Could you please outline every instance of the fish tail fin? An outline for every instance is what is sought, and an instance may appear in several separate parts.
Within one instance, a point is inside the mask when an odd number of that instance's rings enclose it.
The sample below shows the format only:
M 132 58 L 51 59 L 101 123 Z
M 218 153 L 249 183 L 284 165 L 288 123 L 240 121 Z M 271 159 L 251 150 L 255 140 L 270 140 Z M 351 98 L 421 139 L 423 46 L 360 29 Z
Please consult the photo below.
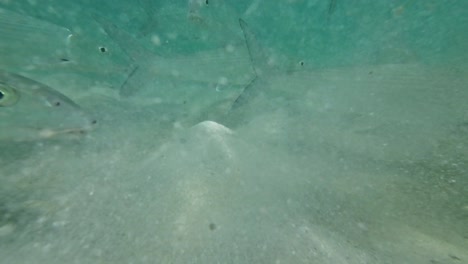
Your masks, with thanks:
M 247 84 L 239 95 L 234 101 L 230 109 L 230 112 L 234 111 L 248 104 L 248 102 L 258 95 L 261 91 L 262 84 L 261 76 L 264 72 L 266 68 L 266 64 L 267 58 L 263 50 L 258 43 L 255 35 L 248 25 L 243 19 L 239 19 L 239 24 L 242 30 L 244 36 L 245 44 L 246 48 L 247 48 L 252 67 L 255 74 L 255 76 L 250 83 Z
M 139 74 L 138 69 L 139 69 L 139 65 L 131 65 L 129 72 L 126 79 L 125 80 L 122 84 L 119 90 L 119 93 L 120 97 L 128 97 L 134 95 L 134 94 L 138 89 L 139 85 L 138 84 L 138 80 L 141 78 L 137 78 Z
M 239 24 L 242 30 L 245 42 L 245 45 L 248 51 L 251 63 L 254 71 L 257 76 L 262 75 L 267 68 L 267 64 L 268 58 L 263 49 L 258 42 L 254 33 L 248 25 L 243 19 L 239 19 Z
M 158 27 L 159 23 L 157 15 L 157 6 L 154 5 L 156 1 L 152 0 L 138 0 L 138 2 L 140 6 L 146 14 L 146 19 L 142 25 L 140 27 L 140 31 L 139 33 L 140 37 L 144 37 L 150 34 L 155 31 L 156 28 Z

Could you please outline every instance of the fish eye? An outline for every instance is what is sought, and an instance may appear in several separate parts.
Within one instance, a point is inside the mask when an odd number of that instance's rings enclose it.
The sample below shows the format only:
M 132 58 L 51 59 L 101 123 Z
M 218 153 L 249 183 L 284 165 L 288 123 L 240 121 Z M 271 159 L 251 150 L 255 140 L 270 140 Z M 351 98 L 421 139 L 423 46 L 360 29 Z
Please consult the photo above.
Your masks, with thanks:
M 19 95 L 14 88 L 11 87 L 0 83 L 0 107 L 2 107 L 9 106 L 14 104 L 18 101 L 19 97 Z
M 47 106 L 52 107 L 60 107 L 62 105 L 62 101 L 60 99 L 56 98 L 47 98 Z

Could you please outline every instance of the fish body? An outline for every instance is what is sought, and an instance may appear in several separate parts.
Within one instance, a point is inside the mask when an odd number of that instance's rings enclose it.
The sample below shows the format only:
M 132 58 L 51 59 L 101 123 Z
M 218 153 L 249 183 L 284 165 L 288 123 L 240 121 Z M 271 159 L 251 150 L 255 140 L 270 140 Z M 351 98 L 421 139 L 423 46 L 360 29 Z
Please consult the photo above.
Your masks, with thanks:
M 159 96 L 170 93 L 172 91 L 163 91 L 163 89 L 154 89 L 153 84 L 155 79 L 168 78 L 172 81 L 188 81 L 207 84 L 211 84 L 207 87 L 225 86 L 243 86 L 250 82 L 253 77 L 249 57 L 244 46 L 229 45 L 216 49 L 200 51 L 189 55 L 165 57 L 156 54 L 148 50 L 144 47 L 130 34 L 119 28 L 112 22 L 102 17 L 95 15 L 94 18 L 111 39 L 115 41 L 128 56 L 132 62 L 130 66 L 131 70 L 127 80 L 125 81 L 120 89 L 120 94 L 124 97 L 134 96 L 144 89 L 157 90 L 161 92 Z
M 271 67 L 268 63 L 269 56 L 255 39 L 255 35 L 245 21 L 241 20 L 240 25 L 243 30 L 256 77 L 234 101 L 227 115 L 214 120 L 237 130 L 252 127 L 262 138 L 277 135 L 293 138 L 312 139 L 309 148 L 313 149 L 324 145 L 333 146 L 361 155 L 369 155 L 376 159 L 389 160 L 397 160 L 403 157 L 424 158 L 437 141 L 447 136 L 454 127 L 466 122 L 468 109 L 466 102 L 468 95 L 466 84 L 468 80 L 468 68 L 463 65 L 427 65 L 423 63 L 355 65 L 332 68 L 312 68 L 305 65 L 295 71 L 282 71 L 280 67 Z M 266 130 L 261 130 L 262 125 Z
M 26 68 L 31 69 L 39 67 L 50 67 L 59 66 L 70 60 L 70 44 L 73 34 L 69 29 L 29 16 L 11 11 L 6 9 L 0 8 L 0 34 L 3 38 L 0 42 L 0 67 L 11 69 L 16 68 Z M 32 40 L 35 44 L 33 47 Z
M 20 75 L 0 70 L 0 141 L 25 141 L 41 139 L 53 137 L 60 134 L 83 133 L 92 129 L 97 122 L 89 116 L 74 102 L 63 94 L 44 84 Z
M 27 72 L 27 76 L 34 79 L 45 74 L 55 80 L 62 78 L 63 81 L 72 82 L 79 82 L 83 87 L 92 85 L 96 82 L 106 82 L 116 86 L 121 83 L 123 78 L 119 78 L 125 71 L 128 60 L 126 56 L 112 51 L 119 48 L 111 43 L 101 48 L 101 43 L 107 38 L 98 30 L 94 30 L 95 26 L 88 22 L 89 18 L 85 17 L 79 18 L 70 18 L 71 21 L 64 21 L 60 24 L 55 24 L 46 18 L 40 18 L 39 10 L 31 9 L 27 6 L 23 7 L 4 6 L 0 2 L 0 69 L 7 69 L 11 72 Z M 73 31 L 63 25 L 66 24 L 80 24 L 79 30 L 76 27 Z

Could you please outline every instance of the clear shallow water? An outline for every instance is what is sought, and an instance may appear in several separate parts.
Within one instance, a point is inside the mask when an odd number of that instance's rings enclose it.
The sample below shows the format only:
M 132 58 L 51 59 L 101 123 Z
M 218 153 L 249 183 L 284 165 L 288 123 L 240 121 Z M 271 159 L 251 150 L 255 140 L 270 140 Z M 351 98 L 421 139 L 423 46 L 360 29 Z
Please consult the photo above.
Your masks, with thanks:
M 2 68 L 17 72 L 49 85 L 68 96 L 98 120 L 99 128 L 79 137 L 23 142 L 0 142 L 0 263 L 429 263 L 462 263 L 466 261 L 468 203 L 467 176 L 467 86 L 465 9 L 462 2 L 378 3 L 362 1 L 359 5 L 337 1 L 331 10 L 329 1 L 293 1 L 272 5 L 265 1 L 243 1 L 234 6 L 212 0 L 208 5 L 178 1 L 141 1 L 138 5 L 125 2 L 101 2 L 98 7 L 87 1 L 68 3 L 43 1 L 2 3 L 2 8 L 41 20 L 44 32 L 58 32 L 47 23 L 69 29 L 75 35 L 68 43 L 53 42 L 52 48 L 68 51 L 57 54 L 38 49 L 37 60 L 25 60 L 35 49 L 3 53 Z M 135 92 L 122 93 L 122 85 L 135 67 Z M 94 20 L 93 15 L 108 19 L 112 32 Z M 243 33 L 238 22 L 239 16 L 248 24 Z M 19 124 L 9 120 L 12 130 Z M 247 85 L 256 76 L 255 83 Z

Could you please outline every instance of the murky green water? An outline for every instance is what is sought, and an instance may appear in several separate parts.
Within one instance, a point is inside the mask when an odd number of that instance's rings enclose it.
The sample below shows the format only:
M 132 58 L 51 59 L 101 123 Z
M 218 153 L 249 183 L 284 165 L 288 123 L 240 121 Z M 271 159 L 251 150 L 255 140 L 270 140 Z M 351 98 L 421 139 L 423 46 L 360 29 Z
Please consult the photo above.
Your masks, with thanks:
M 468 49 L 468 1 L 356 1 L 300 0 L 278 1 L 247 0 L 237 1 L 218 0 L 136 1 L 0 1 L 0 263 L 434 263 L 465 263 L 468 259 L 468 151 Z

